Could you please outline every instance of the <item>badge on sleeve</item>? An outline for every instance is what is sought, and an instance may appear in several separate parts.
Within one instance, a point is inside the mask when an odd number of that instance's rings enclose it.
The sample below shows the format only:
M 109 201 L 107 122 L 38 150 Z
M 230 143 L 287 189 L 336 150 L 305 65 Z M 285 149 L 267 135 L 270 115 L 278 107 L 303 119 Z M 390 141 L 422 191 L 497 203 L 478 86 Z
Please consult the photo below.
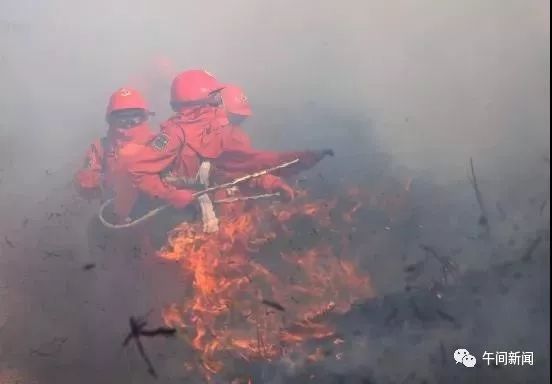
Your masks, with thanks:
M 151 147 L 156 150 L 159 151 L 163 151 L 166 147 L 169 141 L 169 137 L 165 134 L 164 135 L 163 133 L 156 136 L 151 143 Z

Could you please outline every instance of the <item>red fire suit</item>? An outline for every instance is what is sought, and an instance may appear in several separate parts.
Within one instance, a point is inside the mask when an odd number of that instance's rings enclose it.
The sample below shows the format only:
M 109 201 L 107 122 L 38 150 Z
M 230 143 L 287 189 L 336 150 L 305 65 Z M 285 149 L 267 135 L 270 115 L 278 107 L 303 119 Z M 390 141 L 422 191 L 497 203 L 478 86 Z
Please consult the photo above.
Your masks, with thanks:
M 296 172 L 302 169 L 309 168 L 316 164 L 323 156 L 319 151 L 284 152 L 259 151 L 252 148 L 248 139 L 239 129 L 225 125 L 220 117 L 221 112 L 217 107 L 203 106 L 183 110 L 161 125 L 161 133 L 147 146 L 136 154 L 129 163 L 128 169 L 136 187 L 150 196 L 163 199 L 177 207 L 184 207 L 192 201 L 191 191 L 179 189 L 163 181 L 163 177 L 169 174 L 191 180 L 195 179 L 202 161 L 211 161 L 217 169 L 223 170 L 228 175 L 241 175 L 272 167 L 284 162 L 299 158 L 299 163 L 292 168 L 281 171 L 282 175 Z M 255 181 L 261 189 L 270 190 L 277 186 L 279 178 L 270 175 Z
M 126 197 L 116 199 L 114 210 L 118 217 L 126 217 L 130 211 L 136 197 L 136 193 L 129 182 L 125 159 L 133 157 L 136 152 L 152 140 L 155 136 L 148 124 L 146 123 L 128 129 L 120 129 L 110 128 L 106 136 L 94 142 L 87 151 L 83 167 L 76 173 L 74 183 L 81 196 L 90 199 L 96 198 L 105 199 L 112 197 L 116 194 Z
M 228 190 L 219 190 L 214 193 L 215 200 L 222 200 L 231 198 L 242 197 L 245 195 L 253 195 L 260 190 L 267 193 L 282 192 L 284 198 L 293 198 L 294 192 L 292 188 L 282 178 L 272 174 L 267 174 L 254 179 L 249 182 Z M 223 145 L 226 151 L 233 152 L 246 150 L 253 151 L 250 137 L 238 126 L 227 125 L 223 137 Z M 225 168 L 224 162 L 220 158 L 215 160 L 212 179 L 217 184 L 228 182 L 238 177 L 243 176 L 244 171 L 231 171 Z M 242 213 L 246 205 L 244 201 L 236 201 L 229 203 L 225 203 L 218 205 L 217 211 L 221 216 L 234 217 Z M 226 155 L 221 158 L 226 158 Z

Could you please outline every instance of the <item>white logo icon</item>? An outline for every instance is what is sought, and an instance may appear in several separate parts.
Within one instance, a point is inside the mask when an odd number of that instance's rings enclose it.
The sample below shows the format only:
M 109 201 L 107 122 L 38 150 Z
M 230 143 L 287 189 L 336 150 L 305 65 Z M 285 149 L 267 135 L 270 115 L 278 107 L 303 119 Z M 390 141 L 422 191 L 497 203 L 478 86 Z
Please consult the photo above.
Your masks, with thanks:
M 461 363 L 465 366 L 471 368 L 475 366 L 477 361 L 475 357 L 469 353 L 469 351 L 465 349 L 457 349 L 454 353 L 454 358 L 457 364 Z
M 131 94 L 131 92 L 127 89 L 124 88 L 120 89 L 120 95 L 124 97 L 132 95 Z

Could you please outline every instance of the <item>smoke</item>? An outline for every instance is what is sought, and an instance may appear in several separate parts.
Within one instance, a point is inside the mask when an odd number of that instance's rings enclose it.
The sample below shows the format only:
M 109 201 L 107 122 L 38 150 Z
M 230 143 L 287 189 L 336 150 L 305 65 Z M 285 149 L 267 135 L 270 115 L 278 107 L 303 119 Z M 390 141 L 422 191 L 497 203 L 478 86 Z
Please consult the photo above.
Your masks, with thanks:
M 315 105 L 315 112 L 303 112 L 305 121 L 313 118 L 309 114 L 326 111 L 343 116 L 352 115 L 372 120 L 374 128 L 398 161 L 418 169 L 428 169 L 447 181 L 463 172 L 469 156 L 481 159 L 495 169 L 506 162 L 508 168 L 531 156 L 548 154 L 549 122 L 549 5 L 547 1 L 511 2 L 496 1 L 478 2 L 397 1 L 390 3 L 348 0 L 337 9 L 332 2 L 259 2 L 244 0 L 198 4 L 185 1 L 166 1 L 161 5 L 143 1 L 113 3 L 104 1 L 82 4 L 58 0 L 39 5 L 28 2 L 10 6 L 3 23 L 19 26 L 5 36 L 9 50 L 2 61 L 15 78 L 9 77 L 15 98 L 34 120 L 25 129 L 27 135 L 40 135 L 58 160 L 61 153 L 75 156 L 82 139 L 95 137 L 103 131 L 102 112 L 109 92 L 130 80 L 142 77 L 142 85 L 161 119 L 168 114 L 167 89 L 171 74 L 155 73 L 153 66 L 162 56 L 174 63 L 174 70 L 192 67 L 206 68 L 225 81 L 238 83 L 246 89 L 259 117 L 250 123 L 253 135 L 263 144 L 265 135 L 277 139 L 281 146 L 289 146 L 285 139 L 292 134 L 305 138 L 327 137 L 327 145 L 332 145 L 331 138 L 349 135 L 336 126 L 305 132 L 300 121 L 292 125 L 281 116 Z M 353 152 L 362 152 L 363 147 L 357 144 Z
M 472 157 L 491 214 L 497 243 L 516 241 L 522 249 L 526 236 L 549 224 L 549 206 L 537 213 L 549 196 L 550 117 L 549 2 L 544 0 L 388 1 L 267 1 L 243 0 L 200 2 L 168 0 L 161 2 L 141 0 L 112 2 L 105 0 L 81 2 L 56 0 L 46 2 L 3 0 L 0 21 L 0 75 L 3 91 L 0 103 L 0 230 L 16 248 L 3 244 L 0 268 L 0 290 L 8 284 L 14 294 L 5 300 L 13 318 L 27 317 L 26 305 L 52 301 L 52 295 L 63 296 L 68 289 L 74 293 L 62 307 L 38 310 L 41 337 L 81 304 L 89 286 L 79 288 L 80 264 L 86 261 L 85 226 L 95 207 L 75 198 L 69 183 L 89 143 L 105 132 L 104 111 L 108 96 L 119 86 L 130 85 L 143 90 L 157 114 L 155 124 L 169 116 L 168 89 L 172 75 L 184 68 L 205 68 L 224 81 L 244 86 L 256 114 L 245 126 L 258 146 L 265 148 L 335 148 L 336 160 L 320 167 L 336 184 L 344 176 L 358 179 L 384 168 L 399 178 L 414 177 L 413 189 L 424 201 L 425 217 L 431 217 L 425 235 L 442 247 L 455 234 L 475 236 L 470 230 L 478 215 L 473 192 L 466 179 L 468 160 Z M 25 354 L 15 333 L 2 332 L 3 314 L 0 310 L 0 339 L 12 355 Z M 485 249 L 485 256 L 477 258 L 482 248 L 477 244 L 467 265 L 484 269 L 491 261 L 493 249 Z M 436 207 L 425 192 L 438 183 L 444 203 Z M 47 218 L 62 203 L 70 212 L 56 223 Z M 73 255 L 43 259 L 43 250 L 73 250 Z M 498 222 L 497 202 L 501 204 L 509 219 Z M 394 279 L 396 270 L 384 268 L 385 260 L 370 266 L 385 269 Z M 523 229 L 511 236 L 513 224 Z M 59 281 L 71 281 L 61 288 Z M 27 217 L 28 227 L 21 227 Z

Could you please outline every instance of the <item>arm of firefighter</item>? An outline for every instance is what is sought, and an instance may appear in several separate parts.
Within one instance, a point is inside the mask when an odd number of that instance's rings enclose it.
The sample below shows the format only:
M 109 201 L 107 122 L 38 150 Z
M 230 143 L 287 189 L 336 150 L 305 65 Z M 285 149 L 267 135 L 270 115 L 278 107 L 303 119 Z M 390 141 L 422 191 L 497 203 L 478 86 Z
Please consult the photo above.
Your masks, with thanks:
M 245 148 L 241 150 L 235 150 L 225 151 L 217 160 L 217 166 L 226 171 L 232 173 L 240 172 L 249 173 L 276 166 L 283 163 L 297 159 L 301 160 L 298 163 L 284 169 L 279 170 L 273 174 L 283 177 L 288 177 L 313 167 L 324 157 L 333 155 L 333 151 L 329 150 L 288 152 L 262 151 Z
M 185 141 L 182 133 L 175 126 L 164 129 L 150 142 L 129 160 L 128 170 L 135 186 L 150 197 L 163 199 L 177 208 L 182 208 L 191 202 L 193 191 L 182 189 L 176 189 L 174 186 L 164 183 L 160 176 L 162 172 L 173 164 L 177 158 Z
M 85 161 L 81 169 L 78 170 L 74 178 L 74 184 L 79 194 L 83 197 L 88 199 L 92 199 L 100 197 L 101 193 L 102 172 L 103 152 L 100 147 L 99 143 L 93 143 L 90 147 L 86 154 Z
M 223 137 L 223 146 L 225 151 L 239 151 L 248 150 L 252 148 L 251 140 L 247 133 L 238 126 L 228 126 Z
M 298 163 L 279 171 L 279 174 L 283 176 L 290 176 L 311 168 L 326 156 L 334 156 L 333 150 L 329 149 L 310 151 L 287 152 L 267 151 L 260 150 L 253 148 L 250 137 L 238 126 L 229 126 L 224 130 L 223 143 L 224 150 L 216 166 L 230 172 L 240 172 L 249 173 L 258 171 L 262 169 L 271 168 L 280 164 L 294 160 L 299 159 Z

